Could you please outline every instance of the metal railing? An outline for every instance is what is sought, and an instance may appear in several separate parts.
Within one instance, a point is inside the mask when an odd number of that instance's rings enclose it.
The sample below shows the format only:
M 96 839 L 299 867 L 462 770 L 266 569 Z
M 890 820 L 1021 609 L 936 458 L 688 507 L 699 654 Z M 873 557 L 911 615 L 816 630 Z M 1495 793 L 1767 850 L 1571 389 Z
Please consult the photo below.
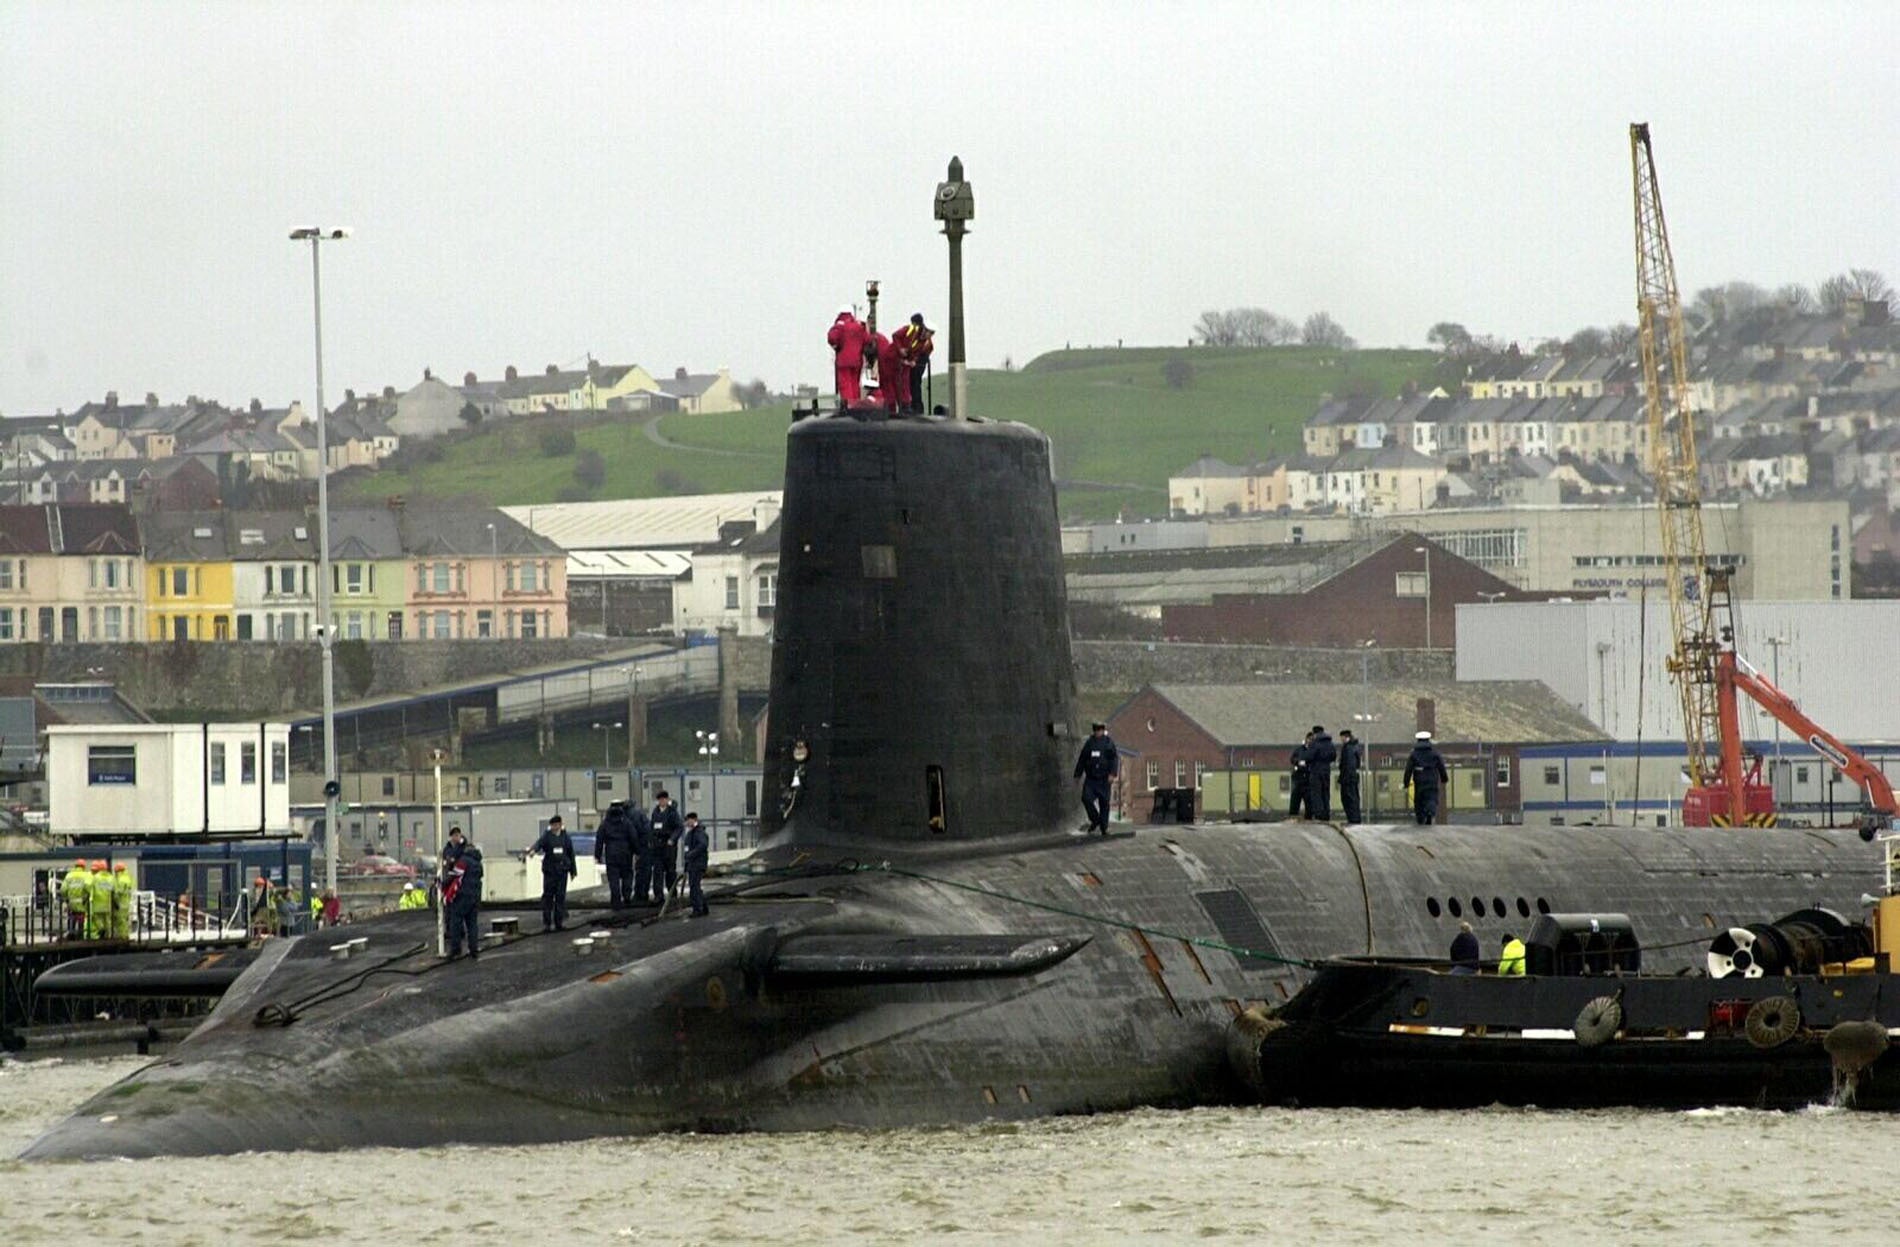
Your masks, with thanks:
M 77 942 L 160 946 L 246 938 L 250 931 L 249 898 L 241 896 L 230 914 L 224 915 L 195 906 L 188 898 L 168 899 L 150 891 L 134 892 L 130 912 L 121 916 L 111 911 L 97 919 L 90 911 L 75 914 L 59 896 L 0 895 L 0 941 L 11 947 Z

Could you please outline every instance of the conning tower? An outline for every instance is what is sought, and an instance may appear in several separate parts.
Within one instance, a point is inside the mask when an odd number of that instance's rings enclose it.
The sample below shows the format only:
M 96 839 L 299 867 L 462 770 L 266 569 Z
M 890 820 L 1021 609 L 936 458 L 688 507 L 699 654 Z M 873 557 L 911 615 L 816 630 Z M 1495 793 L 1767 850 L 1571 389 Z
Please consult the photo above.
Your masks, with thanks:
M 795 423 L 788 436 L 779 568 L 785 591 L 775 625 L 766 761 L 767 788 L 783 798 L 764 820 L 770 843 L 947 846 L 1054 832 L 1071 812 L 1068 774 L 1076 750 L 1073 672 L 1049 443 L 1041 432 L 1019 424 L 925 417 L 889 419 L 853 412 Z

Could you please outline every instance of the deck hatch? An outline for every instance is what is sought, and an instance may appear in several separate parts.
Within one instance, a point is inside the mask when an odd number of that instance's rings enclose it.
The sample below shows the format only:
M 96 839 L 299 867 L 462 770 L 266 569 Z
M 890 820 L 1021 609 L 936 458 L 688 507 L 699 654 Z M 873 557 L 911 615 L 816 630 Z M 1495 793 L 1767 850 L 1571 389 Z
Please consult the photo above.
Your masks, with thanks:
M 1238 890 L 1228 889 L 1195 893 L 1196 898 L 1226 944 L 1267 954 L 1276 959 L 1282 956 L 1280 947 L 1264 926 L 1245 895 Z M 1282 970 L 1283 963 L 1276 960 L 1235 955 L 1242 971 L 1249 973 L 1275 973 Z

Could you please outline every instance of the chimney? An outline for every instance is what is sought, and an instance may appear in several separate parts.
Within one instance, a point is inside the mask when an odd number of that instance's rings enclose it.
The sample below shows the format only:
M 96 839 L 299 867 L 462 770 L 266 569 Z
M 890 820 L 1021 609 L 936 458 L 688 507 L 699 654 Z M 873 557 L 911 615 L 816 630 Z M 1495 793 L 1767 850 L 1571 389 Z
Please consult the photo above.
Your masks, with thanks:
M 1419 697 L 1416 704 L 1416 731 L 1432 732 L 1436 736 L 1435 717 L 1435 700 L 1427 697 Z
M 346 388 L 345 393 L 345 405 L 354 405 L 357 397 L 356 392 L 352 389 Z
M 515 382 L 518 378 L 518 372 L 515 366 L 510 365 L 505 368 L 505 379 L 509 382 Z
M 261 413 L 262 409 L 261 400 L 254 396 L 249 402 L 248 409 L 252 414 L 256 414 Z
M 423 378 L 425 382 L 433 379 L 432 370 L 426 365 L 423 371 Z
M 470 371 L 465 373 L 463 382 L 464 386 L 472 387 L 477 384 L 477 376 L 475 372 Z
M 684 366 L 676 368 L 675 379 L 681 381 L 687 380 L 689 375 L 688 371 Z
M 545 375 L 550 376 L 554 376 L 558 374 L 558 367 L 555 363 L 550 363 L 545 366 Z
M 397 395 L 393 385 L 387 385 L 382 389 L 382 398 L 390 400 L 396 399 Z
M 145 405 L 149 407 L 156 407 L 160 405 L 158 395 L 154 392 L 148 391 L 145 396 Z

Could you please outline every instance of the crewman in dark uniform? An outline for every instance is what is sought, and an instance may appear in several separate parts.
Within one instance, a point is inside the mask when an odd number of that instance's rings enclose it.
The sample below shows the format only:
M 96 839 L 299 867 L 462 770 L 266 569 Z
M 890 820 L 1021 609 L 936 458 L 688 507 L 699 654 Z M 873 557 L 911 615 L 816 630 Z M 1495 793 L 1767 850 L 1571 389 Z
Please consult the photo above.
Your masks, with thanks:
M 710 843 L 707 833 L 700 823 L 696 813 L 688 813 L 685 819 L 683 841 L 683 867 L 687 881 L 692 917 L 708 916 L 709 910 L 702 889 L 702 880 L 708 866 Z
M 1331 803 L 1332 766 L 1337 757 L 1337 751 L 1332 738 L 1321 725 L 1315 725 L 1309 734 L 1307 746 L 1307 770 L 1308 788 L 1307 811 L 1310 818 L 1322 821 L 1331 821 Z
M 1360 801 L 1359 773 L 1363 762 L 1363 748 L 1349 728 L 1341 731 L 1338 752 L 1338 788 L 1345 820 L 1348 825 L 1361 823 L 1362 813 Z
M 567 912 L 566 896 L 569 882 L 578 872 L 571 838 L 565 829 L 563 817 L 558 813 L 549 818 L 547 828 L 527 853 L 542 855 L 542 910 L 544 931 L 564 931 Z
M 1108 836 L 1112 779 L 1119 774 L 1119 752 L 1104 722 L 1093 722 L 1091 735 L 1080 751 L 1074 770 L 1074 777 L 1082 781 L 1082 802 L 1089 821 L 1083 830 Z
M 458 825 L 452 825 L 447 833 L 448 839 L 443 849 L 441 865 L 446 875 L 446 871 L 467 847 L 463 829 Z
M 602 864 L 609 888 L 612 909 L 622 909 L 632 904 L 638 841 L 636 825 L 621 802 L 612 802 L 596 830 L 595 851 L 596 861 Z
M 1432 744 L 1432 732 L 1420 731 L 1415 734 L 1415 746 L 1408 757 L 1403 774 L 1403 782 L 1412 785 L 1415 822 L 1420 825 L 1428 825 L 1437 822 L 1441 786 L 1448 781 L 1448 771 L 1442 758 Z
M 1290 771 L 1288 819 L 1298 818 L 1309 811 L 1308 801 L 1309 791 L 1307 780 L 1307 771 L 1311 733 L 1303 739 L 1302 744 L 1294 749 L 1289 756 Z
M 665 790 L 656 793 L 656 804 L 650 817 L 652 846 L 654 857 L 653 877 L 654 901 L 661 904 L 677 887 L 677 850 L 684 831 L 680 813 Z
M 1450 946 L 1451 973 L 1459 975 L 1474 975 L 1479 973 L 1481 946 L 1469 922 L 1461 922 L 1459 932 Z
M 482 891 L 482 855 L 479 848 L 463 842 L 452 862 L 447 863 L 444 874 L 443 895 L 447 903 L 447 927 L 450 961 L 460 957 L 462 944 L 466 941 L 471 959 L 477 961 L 479 953 L 478 914 Z M 453 833 L 459 835 L 460 829 L 456 828 Z

